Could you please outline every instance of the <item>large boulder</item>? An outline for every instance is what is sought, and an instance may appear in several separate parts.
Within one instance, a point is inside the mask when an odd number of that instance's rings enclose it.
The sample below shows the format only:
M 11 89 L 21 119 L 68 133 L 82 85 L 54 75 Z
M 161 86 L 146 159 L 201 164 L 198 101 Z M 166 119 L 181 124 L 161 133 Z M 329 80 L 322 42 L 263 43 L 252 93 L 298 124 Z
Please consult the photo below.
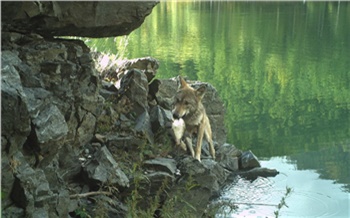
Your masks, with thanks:
M 1 10 L 2 14 L 2 22 L 5 28 L 11 31 L 16 32 L 29 33 L 34 32 L 46 37 L 59 36 L 104 37 L 109 37 L 126 35 L 138 27 L 143 23 L 146 16 L 150 14 L 153 8 L 158 2 L 156 1 L 141 1 L 137 2 L 129 1 L 88 1 L 82 2 L 78 1 L 74 2 L 54 1 L 25 1 L 21 2 L 2 2 Z
M 127 177 L 124 173 L 119 167 L 113 156 L 105 145 L 101 149 L 94 154 L 94 158 L 87 163 L 84 167 L 84 171 L 91 182 L 91 186 L 96 186 L 100 184 L 104 184 L 108 182 L 109 184 L 116 185 L 121 187 L 125 187 L 129 186 L 129 181 Z

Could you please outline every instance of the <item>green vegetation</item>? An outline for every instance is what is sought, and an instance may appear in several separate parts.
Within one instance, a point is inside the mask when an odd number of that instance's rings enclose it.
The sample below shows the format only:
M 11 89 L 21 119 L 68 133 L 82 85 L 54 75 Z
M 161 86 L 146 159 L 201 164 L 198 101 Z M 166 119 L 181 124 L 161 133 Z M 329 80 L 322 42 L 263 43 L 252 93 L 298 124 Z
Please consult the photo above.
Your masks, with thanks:
M 277 218 L 278 218 L 280 214 L 279 213 L 282 207 L 284 206 L 288 207 L 285 200 L 286 200 L 287 197 L 291 194 L 292 190 L 290 187 L 286 187 L 286 191 L 284 196 L 282 198 L 280 202 L 277 206 L 278 210 L 274 211 L 274 213 L 276 217 Z
M 91 218 L 91 217 L 88 213 L 84 207 L 80 208 L 79 208 L 74 211 L 76 216 L 76 217 L 81 218 Z

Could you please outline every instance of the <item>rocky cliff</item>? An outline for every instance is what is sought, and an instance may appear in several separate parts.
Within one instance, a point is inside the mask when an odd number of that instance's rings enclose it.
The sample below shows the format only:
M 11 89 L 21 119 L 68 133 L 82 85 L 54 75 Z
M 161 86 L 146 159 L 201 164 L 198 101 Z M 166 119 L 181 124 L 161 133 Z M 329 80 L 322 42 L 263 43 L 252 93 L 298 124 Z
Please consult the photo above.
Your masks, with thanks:
M 146 16 L 150 14 L 157 1 L 144 1 L 140 2 L 134 1 L 121 1 L 117 2 L 105 1 L 78 1 L 74 2 L 62 1 L 24 1 L 20 2 L 15 1 L 13 2 L 3 2 L 1 7 L 2 17 L 2 28 L 11 31 L 23 33 L 36 33 L 46 37 L 63 36 L 102 37 L 108 37 L 126 35 L 140 26 L 143 22 Z
M 263 170 L 252 152 L 243 152 L 225 142 L 226 134 L 223 124 L 225 109 L 214 87 L 207 83 L 191 81 L 192 86 L 206 84 L 207 90 L 204 101 L 212 125 L 217 155 L 217 162 L 208 157 L 207 144 L 203 146 L 203 159 L 200 163 L 175 146 L 169 131 L 169 124 L 172 120 L 171 110 L 174 93 L 178 86 L 175 78 L 164 80 L 154 79 L 160 63 L 155 59 L 149 57 L 130 60 L 104 69 L 98 68 L 102 54 L 91 53 L 88 47 L 80 40 L 54 39 L 53 36 L 68 35 L 100 37 L 126 34 L 140 25 L 155 4 L 150 2 L 34 2 L 2 2 L 3 22 L 1 61 L 1 157 L 2 169 L 1 192 L 3 217 L 148 217 L 172 216 L 201 217 L 204 213 L 209 214 L 208 205 L 211 199 L 219 194 L 221 189 L 230 176 L 238 174 L 250 179 L 256 176 L 271 176 L 278 172 Z

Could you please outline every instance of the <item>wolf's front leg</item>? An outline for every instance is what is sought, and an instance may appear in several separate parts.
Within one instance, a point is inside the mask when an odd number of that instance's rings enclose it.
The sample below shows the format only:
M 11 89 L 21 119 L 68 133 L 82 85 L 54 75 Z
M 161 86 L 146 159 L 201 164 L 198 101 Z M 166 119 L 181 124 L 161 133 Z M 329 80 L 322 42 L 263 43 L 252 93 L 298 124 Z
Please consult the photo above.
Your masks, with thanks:
M 192 144 L 192 138 L 188 136 L 185 136 L 184 141 L 185 139 L 185 145 L 186 143 L 187 147 L 190 151 L 192 157 L 196 156 L 195 155 L 194 150 Z
M 197 143 L 196 147 L 195 158 L 196 159 L 201 162 L 201 152 L 202 142 L 204 134 L 204 130 L 202 122 L 198 127 Z

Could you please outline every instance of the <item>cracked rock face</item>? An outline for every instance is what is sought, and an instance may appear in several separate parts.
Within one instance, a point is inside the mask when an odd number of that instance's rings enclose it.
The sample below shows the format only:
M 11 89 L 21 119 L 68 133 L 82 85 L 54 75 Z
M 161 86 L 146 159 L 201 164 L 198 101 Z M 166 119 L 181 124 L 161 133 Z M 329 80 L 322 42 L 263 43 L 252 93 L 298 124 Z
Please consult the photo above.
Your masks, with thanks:
M 50 151 L 55 150 L 65 143 L 70 142 L 77 145 L 87 143 L 92 137 L 95 126 L 98 97 L 99 80 L 87 47 L 79 42 L 58 40 L 46 41 L 42 39 L 28 39 L 29 43 L 22 44 L 16 51 L 6 50 L 2 52 L 2 95 L 3 99 L 2 110 L 2 121 L 3 136 L 10 142 L 9 149 L 13 146 L 21 148 L 25 141 L 29 146 L 34 143 L 39 145 L 39 150 L 44 151 L 41 155 L 49 155 Z M 15 120 L 17 114 L 22 116 Z
M 10 205 L 12 200 L 33 217 L 55 217 L 59 214 L 66 215 L 68 211 L 56 211 L 57 203 L 61 204 L 61 208 L 69 208 L 70 203 L 68 193 L 64 193 L 58 188 L 62 180 L 69 171 L 69 179 L 80 173 L 80 166 L 66 165 L 62 164 L 62 159 L 67 157 L 74 158 L 74 150 L 89 142 L 93 136 L 99 104 L 99 91 L 100 82 L 88 49 L 82 42 L 71 40 L 45 40 L 35 35 L 24 35 L 8 32 L 3 34 L 2 43 L 3 47 L 1 58 L 2 75 L 1 80 L 1 95 L 2 99 L 1 110 L 2 163 L 8 170 L 2 172 L 2 185 L 6 185 L 3 202 L 5 206 Z M 14 214 L 20 215 L 24 211 L 8 209 L 4 215 Z M 64 155 L 58 155 L 62 149 L 69 152 Z
M 35 1 L 28 2 L 25 1 L 21 2 L 3 2 L 1 9 L 3 21 L 6 25 L 4 27 L 11 31 L 25 33 L 33 32 L 46 37 L 59 36 L 64 36 L 101 37 L 109 37 L 126 35 L 138 27 L 143 23 L 146 16 L 150 14 L 153 8 L 158 2 L 156 1 L 143 1 L 139 2 L 127 1 L 95 1 L 77 2 Z

